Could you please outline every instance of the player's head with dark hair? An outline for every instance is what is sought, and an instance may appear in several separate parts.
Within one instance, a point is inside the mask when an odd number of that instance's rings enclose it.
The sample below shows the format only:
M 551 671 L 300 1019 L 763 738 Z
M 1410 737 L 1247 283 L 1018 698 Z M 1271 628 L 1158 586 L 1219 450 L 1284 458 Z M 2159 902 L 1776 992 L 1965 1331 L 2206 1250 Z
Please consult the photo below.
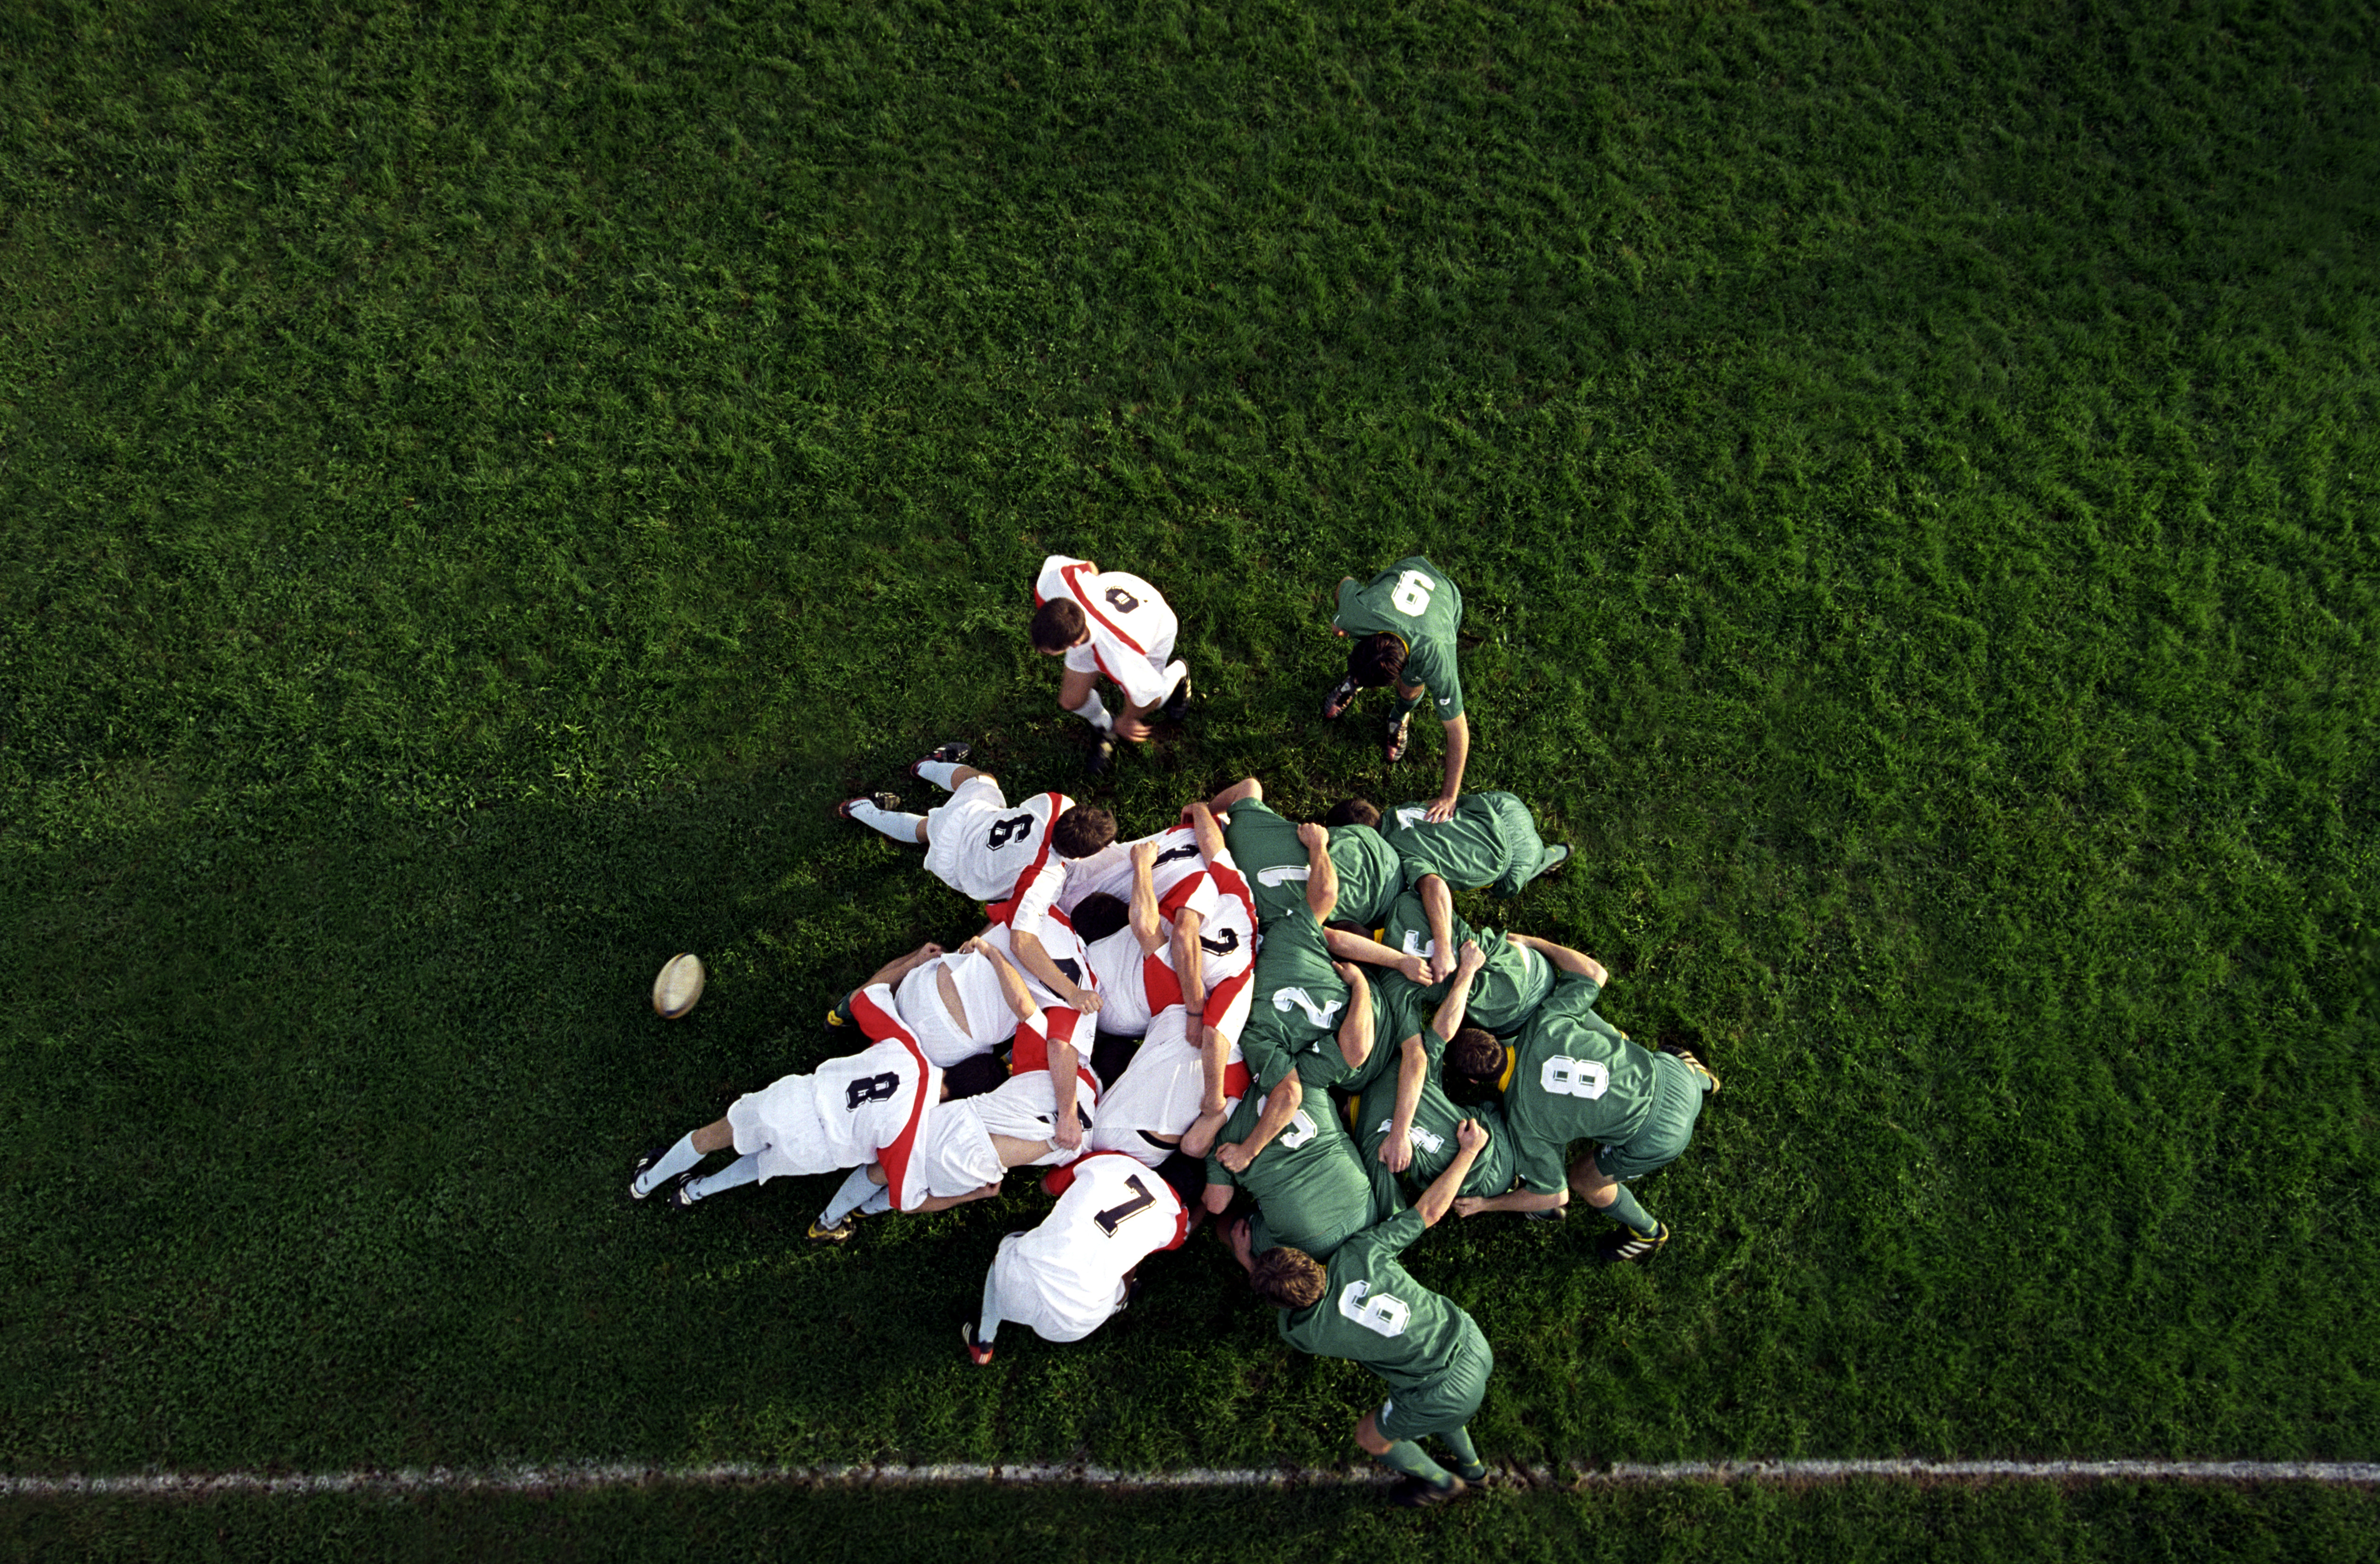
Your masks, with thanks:
M 1008 1072 L 995 1054 L 984 1053 L 972 1056 L 942 1071 L 946 1100 L 956 1100 L 983 1094 L 998 1088 L 1008 1079 Z
M 1037 651 L 1049 655 L 1062 653 L 1081 641 L 1087 629 L 1087 618 L 1080 605 L 1067 598 L 1051 598 L 1037 608 L 1030 624 L 1031 640 Z
M 1447 1058 L 1457 1073 L 1471 1081 L 1491 1086 L 1498 1082 L 1505 1069 L 1506 1055 L 1503 1045 L 1492 1034 L 1478 1027 L 1463 1027 L 1449 1042 Z
M 1286 1246 L 1269 1249 L 1256 1256 L 1250 1271 L 1251 1286 L 1266 1300 L 1280 1307 L 1304 1310 L 1321 1301 L 1328 1277 L 1323 1265 L 1301 1250 Z
M 1382 631 L 1357 640 L 1348 653 L 1348 675 L 1361 689 L 1389 685 L 1401 675 L 1407 654 L 1406 643 L 1391 632 Z
M 1110 893 L 1100 892 L 1085 898 L 1075 908 L 1070 917 L 1075 935 L 1087 944 L 1098 942 L 1125 928 L 1129 922 L 1129 908 L 1124 900 Z
M 1075 804 L 1060 814 L 1051 825 L 1049 840 L 1060 856 L 1068 859 L 1082 858 L 1097 852 L 1112 843 L 1116 835 L 1115 820 L 1108 811 L 1092 805 Z
M 1324 824 L 1333 829 L 1352 825 L 1359 825 L 1378 829 L 1381 817 L 1378 808 L 1363 798 L 1352 798 L 1336 804 L 1326 816 Z

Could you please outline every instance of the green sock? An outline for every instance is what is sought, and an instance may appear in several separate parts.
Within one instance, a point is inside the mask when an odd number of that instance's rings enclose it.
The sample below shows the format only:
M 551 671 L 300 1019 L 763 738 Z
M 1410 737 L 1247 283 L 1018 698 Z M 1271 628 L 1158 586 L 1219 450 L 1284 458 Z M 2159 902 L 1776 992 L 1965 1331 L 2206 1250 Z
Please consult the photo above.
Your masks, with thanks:
M 1454 1457 L 1456 1474 L 1467 1482 L 1475 1482 L 1487 1476 L 1487 1470 L 1465 1426 L 1439 1436 L 1440 1441 Z
M 1435 1461 L 1412 1439 L 1393 1442 L 1389 1449 L 1377 1457 L 1382 1463 L 1405 1475 L 1415 1478 L 1439 1489 L 1449 1488 L 1456 1479 Z
M 1615 1199 L 1610 1204 L 1601 1209 L 1605 1215 L 1626 1225 L 1636 1236 L 1649 1238 L 1658 1232 L 1658 1220 L 1644 1208 L 1625 1185 L 1614 1185 Z

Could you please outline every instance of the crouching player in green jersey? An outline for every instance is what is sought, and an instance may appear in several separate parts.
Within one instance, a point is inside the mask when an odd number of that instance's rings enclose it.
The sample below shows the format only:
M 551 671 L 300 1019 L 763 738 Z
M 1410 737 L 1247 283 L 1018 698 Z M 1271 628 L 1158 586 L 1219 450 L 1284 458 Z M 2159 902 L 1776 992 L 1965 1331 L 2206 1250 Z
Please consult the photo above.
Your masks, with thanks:
M 1567 1188 L 1626 1229 L 1603 1239 L 1597 1252 L 1607 1261 L 1648 1262 L 1669 1240 L 1671 1232 L 1624 1186 L 1674 1161 L 1688 1147 L 1704 1098 L 1718 1090 L 1719 1081 L 1699 1058 L 1683 1050 L 1647 1051 L 1597 1013 L 1600 970 L 1596 977 L 1567 972 L 1528 1021 L 1516 1041 L 1503 1097 L 1504 1117 L 1513 1142 L 1521 1189 L 1538 1194 Z M 1490 1045 L 1475 1052 L 1458 1045 L 1452 1059 L 1459 1072 L 1489 1086 L 1503 1068 L 1502 1050 Z M 1578 1139 L 1594 1142 L 1584 1155 L 1563 1167 L 1568 1145 Z M 1484 1201 L 1462 1214 L 1511 1207 Z
M 1476 1121 L 1464 1120 L 1458 1126 L 1456 1155 L 1416 1206 L 1344 1240 L 1327 1264 L 1293 1247 L 1256 1249 L 1245 1224 L 1235 1225 L 1226 1236 L 1258 1294 L 1279 1307 L 1278 1328 L 1288 1344 L 1305 1352 L 1359 1362 L 1389 1383 L 1390 1398 L 1358 1422 L 1354 1436 L 1361 1447 L 1409 1480 L 1397 1492 L 1402 1504 L 1436 1504 L 1457 1497 L 1488 1474 L 1465 1427 L 1481 1404 L 1493 1366 L 1493 1353 L 1475 1322 L 1463 1309 L 1417 1282 L 1400 1265 L 1398 1255 L 1446 1214 L 1487 1139 Z M 1434 1434 L 1454 1460 L 1451 1472 L 1421 1448 L 1418 1439 Z

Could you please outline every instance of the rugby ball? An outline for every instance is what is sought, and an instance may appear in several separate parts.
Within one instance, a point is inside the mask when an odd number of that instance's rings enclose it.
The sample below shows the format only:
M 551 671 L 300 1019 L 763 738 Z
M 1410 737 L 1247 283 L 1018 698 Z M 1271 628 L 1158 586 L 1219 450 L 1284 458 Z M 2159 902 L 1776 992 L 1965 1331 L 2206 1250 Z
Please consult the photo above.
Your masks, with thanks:
M 651 1002 L 655 1012 L 663 1019 L 679 1019 L 691 1010 L 701 996 L 705 982 L 705 970 L 699 958 L 688 952 L 674 957 L 659 972 L 652 986 Z

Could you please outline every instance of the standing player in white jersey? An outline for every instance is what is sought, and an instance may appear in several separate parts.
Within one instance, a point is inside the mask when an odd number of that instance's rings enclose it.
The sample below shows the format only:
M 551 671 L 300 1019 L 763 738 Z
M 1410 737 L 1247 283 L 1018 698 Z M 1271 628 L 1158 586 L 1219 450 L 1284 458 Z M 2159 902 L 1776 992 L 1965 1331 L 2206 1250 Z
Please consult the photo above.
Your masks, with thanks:
M 1115 824 L 1110 813 L 1053 791 L 1036 794 L 1011 807 L 992 775 L 963 764 L 970 751 L 964 743 L 949 743 L 911 766 L 912 774 L 953 792 L 949 801 L 924 816 L 899 812 L 900 799 L 888 791 L 844 801 L 837 812 L 902 842 L 923 843 L 928 869 L 961 893 L 992 905 L 1015 901 L 1032 886 L 1047 884 L 1050 898 L 1024 921 L 1009 920 L 1026 936 L 1013 950 L 1018 964 L 1068 1006 L 1095 1012 L 1097 1003 L 1055 967 L 1042 946 L 1041 912 L 1055 899 L 1069 862 L 1099 853 L 1115 842 Z
M 1122 571 L 1100 572 L 1093 562 L 1052 555 L 1044 561 L 1035 585 L 1031 638 L 1036 651 L 1065 659 L 1059 704 L 1092 725 L 1095 742 L 1087 767 L 1096 776 L 1111 762 L 1116 737 L 1144 742 L 1148 736 L 1148 715 L 1161 708 L 1166 719 L 1179 721 L 1192 696 L 1186 665 L 1172 656 L 1179 624 L 1172 609 L 1147 580 Z M 1111 720 L 1094 685 L 1101 673 L 1119 687 L 1126 699 L 1123 712 Z
M 1180 1247 L 1192 1229 L 1194 1203 L 1136 1159 L 1117 1154 L 1093 1154 L 1051 1176 L 1052 1181 L 1067 1181 L 1053 1209 L 1037 1228 L 1005 1237 L 986 1277 L 979 1319 L 962 1327 L 968 1359 L 979 1366 L 992 1362 L 996 1332 L 1005 1321 L 1028 1326 L 1044 1339 L 1057 1344 L 1081 1340 L 1124 1306 L 1134 1293 L 1134 1271 L 1149 1253 Z

